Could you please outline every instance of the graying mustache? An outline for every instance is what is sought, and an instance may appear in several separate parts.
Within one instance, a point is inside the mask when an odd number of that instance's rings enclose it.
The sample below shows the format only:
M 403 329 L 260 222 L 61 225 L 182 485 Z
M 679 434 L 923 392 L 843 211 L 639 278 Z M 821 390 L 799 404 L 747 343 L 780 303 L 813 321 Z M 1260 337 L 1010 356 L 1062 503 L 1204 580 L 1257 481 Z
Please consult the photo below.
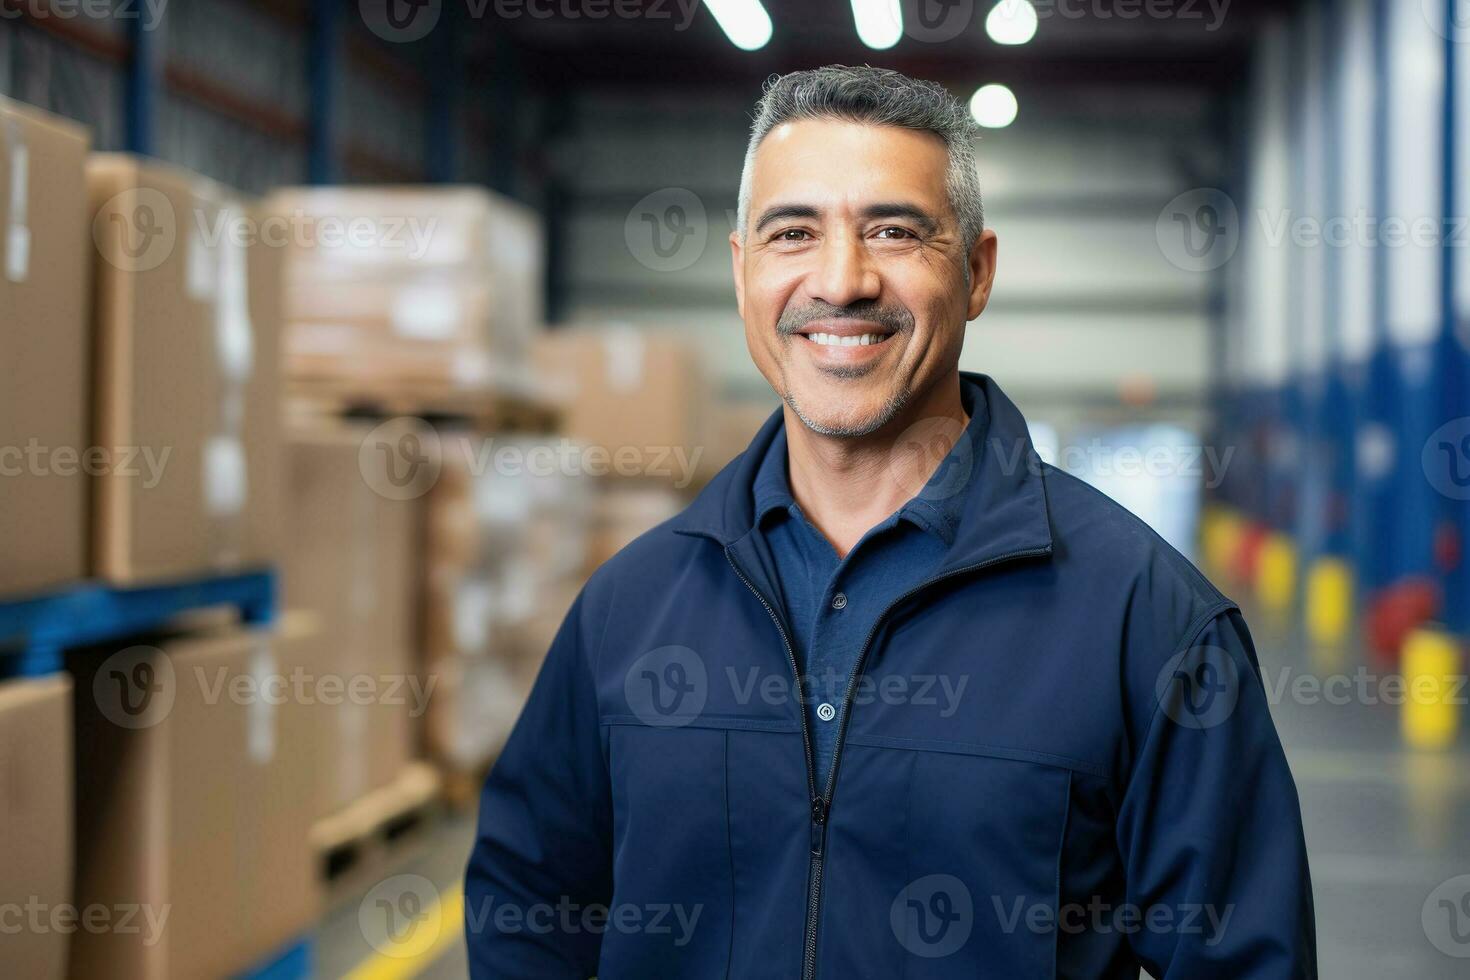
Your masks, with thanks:
M 797 311 L 789 311 L 781 317 L 777 325 L 778 333 L 788 336 L 794 334 L 817 320 L 841 320 L 845 319 L 864 320 L 878 323 L 897 333 L 908 332 L 913 326 L 913 316 L 906 310 L 883 309 L 877 308 L 869 309 L 846 307 L 837 307 L 818 309 L 808 307 Z

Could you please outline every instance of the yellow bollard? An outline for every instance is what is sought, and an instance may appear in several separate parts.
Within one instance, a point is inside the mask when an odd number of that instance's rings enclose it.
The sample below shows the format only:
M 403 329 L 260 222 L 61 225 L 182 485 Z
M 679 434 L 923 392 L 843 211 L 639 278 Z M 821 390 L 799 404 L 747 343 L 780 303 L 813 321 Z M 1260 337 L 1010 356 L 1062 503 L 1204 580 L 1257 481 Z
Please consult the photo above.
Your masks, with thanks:
M 1232 509 L 1217 504 L 1206 507 L 1201 520 L 1201 548 L 1206 574 L 1215 581 L 1225 581 L 1230 576 L 1234 556 L 1240 537 L 1240 519 Z
M 1405 685 L 1405 698 L 1401 715 L 1401 732 L 1407 744 L 1413 749 L 1432 750 L 1443 749 L 1454 743 L 1458 731 L 1460 704 L 1465 694 L 1461 651 L 1456 640 L 1441 628 L 1425 627 L 1413 631 L 1405 641 L 1402 657 L 1402 667 Z
M 1305 622 L 1308 639 L 1314 647 L 1337 647 L 1346 644 L 1352 624 L 1353 574 L 1351 566 L 1343 559 L 1331 556 L 1320 558 L 1313 563 L 1308 573 L 1305 588 Z
M 1274 614 L 1282 614 L 1289 610 L 1294 599 L 1296 586 L 1296 554 L 1295 547 L 1287 536 L 1278 532 L 1269 533 L 1261 547 L 1258 566 L 1257 597 L 1265 609 Z

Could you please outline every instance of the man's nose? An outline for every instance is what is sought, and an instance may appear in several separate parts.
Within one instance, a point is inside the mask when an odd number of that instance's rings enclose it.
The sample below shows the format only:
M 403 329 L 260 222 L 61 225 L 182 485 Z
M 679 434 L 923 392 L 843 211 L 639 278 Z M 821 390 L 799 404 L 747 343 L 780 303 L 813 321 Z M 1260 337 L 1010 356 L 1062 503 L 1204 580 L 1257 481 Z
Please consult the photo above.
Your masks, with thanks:
M 812 298 L 837 307 L 845 307 L 856 301 L 877 299 L 880 291 L 880 277 L 860 239 L 854 236 L 837 236 L 829 239 L 822 244 L 818 257 L 818 265 L 812 274 L 809 286 Z

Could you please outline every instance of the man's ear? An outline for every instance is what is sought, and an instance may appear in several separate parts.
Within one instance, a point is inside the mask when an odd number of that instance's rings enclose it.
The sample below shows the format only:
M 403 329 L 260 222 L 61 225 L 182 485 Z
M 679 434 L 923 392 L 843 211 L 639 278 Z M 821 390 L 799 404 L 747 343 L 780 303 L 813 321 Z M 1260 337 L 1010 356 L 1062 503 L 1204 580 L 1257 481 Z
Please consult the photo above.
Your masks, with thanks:
M 733 275 L 737 300 L 737 311 L 743 320 L 744 313 L 743 249 L 738 232 L 732 231 L 729 236 L 732 258 Z
M 967 311 L 967 320 L 972 320 L 979 316 L 988 303 L 995 275 L 998 246 L 997 234 L 992 229 L 986 229 L 980 235 L 972 247 L 968 256 L 968 263 L 970 275 L 970 290 Z

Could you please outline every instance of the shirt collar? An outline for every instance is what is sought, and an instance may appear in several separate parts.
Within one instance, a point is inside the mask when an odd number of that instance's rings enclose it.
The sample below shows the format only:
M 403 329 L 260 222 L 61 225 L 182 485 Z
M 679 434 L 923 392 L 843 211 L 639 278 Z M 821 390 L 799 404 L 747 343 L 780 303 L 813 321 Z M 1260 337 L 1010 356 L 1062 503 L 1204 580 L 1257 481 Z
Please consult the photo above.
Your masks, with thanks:
M 957 491 L 955 476 L 960 470 L 967 476 L 983 437 L 985 425 L 984 412 L 975 410 L 983 396 L 977 384 L 961 377 L 961 400 L 969 420 L 964 432 L 921 490 L 899 509 L 896 516 L 937 537 L 947 546 L 953 543 L 965 503 L 965 494 Z M 788 440 L 783 426 L 772 440 L 761 462 L 752 485 L 752 490 L 756 524 L 761 525 L 772 511 L 788 511 L 796 504 L 790 489 L 788 471 Z
M 772 441 L 762 460 L 752 485 L 756 524 L 761 525 L 772 511 L 789 509 L 794 502 L 794 498 L 790 490 L 788 472 L 788 440 L 783 426 Z
M 1030 440 L 1024 416 L 989 376 L 960 371 L 961 380 L 972 382 L 980 392 L 970 416 L 983 418 L 978 430 L 982 435 L 969 468 L 956 474 L 954 491 L 964 498 L 962 516 L 942 568 L 945 573 L 973 568 L 986 563 L 1025 557 L 1050 556 L 1053 546 L 1045 483 L 1046 471 Z M 754 529 L 753 481 L 768 448 L 785 426 L 781 409 L 773 412 L 745 450 L 717 474 L 670 526 L 674 533 L 708 538 L 726 548 L 733 547 Z

